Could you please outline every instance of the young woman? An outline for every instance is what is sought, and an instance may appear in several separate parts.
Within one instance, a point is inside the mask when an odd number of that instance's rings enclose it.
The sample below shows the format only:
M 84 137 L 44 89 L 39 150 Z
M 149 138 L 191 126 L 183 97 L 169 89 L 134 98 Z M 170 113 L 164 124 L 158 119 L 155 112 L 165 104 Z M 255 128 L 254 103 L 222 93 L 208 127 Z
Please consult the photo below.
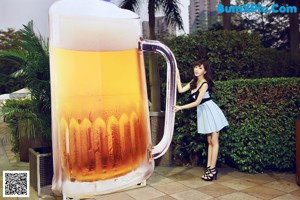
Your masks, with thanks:
M 175 105 L 175 112 L 185 109 L 189 109 L 197 106 L 197 127 L 198 133 L 207 135 L 208 147 L 207 168 L 204 174 L 201 178 L 206 181 L 216 180 L 218 172 L 216 168 L 216 164 L 218 155 L 219 147 L 219 131 L 226 126 L 228 126 L 228 122 L 220 108 L 212 101 L 209 94 L 214 84 L 211 77 L 210 71 L 210 67 L 208 61 L 201 60 L 196 63 L 194 70 L 194 77 L 191 82 L 187 84 L 183 88 L 181 81 L 179 72 L 177 69 L 177 82 L 178 92 L 181 93 L 191 90 L 190 99 L 190 103 L 183 105 Z

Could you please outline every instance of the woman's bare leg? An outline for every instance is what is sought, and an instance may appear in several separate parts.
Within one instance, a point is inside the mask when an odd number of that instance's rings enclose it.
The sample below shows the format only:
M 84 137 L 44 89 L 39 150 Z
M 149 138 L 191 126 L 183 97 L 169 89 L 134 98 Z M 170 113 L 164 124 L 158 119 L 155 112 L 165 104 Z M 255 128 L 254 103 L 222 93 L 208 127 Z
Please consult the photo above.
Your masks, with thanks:
M 208 134 L 207 137 L 208 146 L 207 157 L 207 167 L 210 167 L 211 166 L 212 156 L 212 134 Z
M 218 159 L 219 143 L 219 132 L 215 132 L 211 134 L 211 147 L 212 145 L 211 149 L 212 147 L 211 154 L 210 165 L 209 165 L 211 169 L 216 167 L 217 157 Z
M 210 168 L 212 153 L 212 140 L 211 142 L 212 138 L 212 134 L 208 134 L 207 137 L 208 146 L 207 157 L 207 168 L 205 172 L 204 173 L 201 178 L 204 179 L 207 174 L 209 173 L 208 169 Z

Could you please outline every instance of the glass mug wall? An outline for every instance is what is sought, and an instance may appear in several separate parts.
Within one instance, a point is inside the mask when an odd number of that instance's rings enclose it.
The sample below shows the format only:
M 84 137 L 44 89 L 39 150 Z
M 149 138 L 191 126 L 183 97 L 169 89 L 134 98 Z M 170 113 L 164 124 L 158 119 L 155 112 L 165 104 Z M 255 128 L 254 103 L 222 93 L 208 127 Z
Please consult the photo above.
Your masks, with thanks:
M 97 0 L 63 0 L 55 3 L 51 6 L 49 13 L 50 35 L 50 61 L 51 83 L 52 113 L 52 133 L 54 172 L 52 187 L 54 192 L 62 192 L 65 197 L 80 197 L 110 192 L 129 187 L 140 183 L 151 175 L 154 169 L 154 159 L 163 155 L 169 146 L 172 138 L 174 122 L 174 113 L 172 109 L 176 99 L 175 82 L 175 76 L 176 62 L 172 53 L 166 46 L 157 41 L 142 40 L 139 38 L 140 26 L 139 18 L 135 13 L 121 9 L 110 3 Z M 151 142 L 148 105 L 143 57 L 143 51 L 152 51 L 161 53 L 165 57 L 167 64 L 167 98 L 165 127 L 163 139 L 154 147 Z

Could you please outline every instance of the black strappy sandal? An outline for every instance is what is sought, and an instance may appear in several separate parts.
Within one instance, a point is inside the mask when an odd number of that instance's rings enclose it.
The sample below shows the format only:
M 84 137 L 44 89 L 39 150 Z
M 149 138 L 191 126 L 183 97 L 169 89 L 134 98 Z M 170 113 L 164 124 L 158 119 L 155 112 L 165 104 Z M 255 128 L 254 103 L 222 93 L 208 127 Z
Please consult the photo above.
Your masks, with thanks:
M 204 179 L 205 177 L 206 176 L 210 173 L 209 168 L 210 170 L 210 166 L 208 166 L 205 171 L 203 175 L 202 174 L 201 179 Z
M 211 168 L 213 169 L 209 169 L 209 173 L 208 174 L 203 177 L 205 178 L 201 178 L 205 181 L 208 181 L 217 180 L 217 176 L 218 172 L 216 168 Z

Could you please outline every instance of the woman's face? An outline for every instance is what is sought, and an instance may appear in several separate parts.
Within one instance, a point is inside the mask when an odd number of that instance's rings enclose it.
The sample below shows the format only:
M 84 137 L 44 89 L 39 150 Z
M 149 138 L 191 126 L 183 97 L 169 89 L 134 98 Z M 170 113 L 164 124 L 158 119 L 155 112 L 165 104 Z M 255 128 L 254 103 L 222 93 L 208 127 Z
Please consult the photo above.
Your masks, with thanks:
M 203 76 L 206 72 L 205 67 L 204 69 L 203 63 L 202 65 L 198 66 L 200 65 L 196 65 L 194 68 L 194 74 L 196 77 Z

